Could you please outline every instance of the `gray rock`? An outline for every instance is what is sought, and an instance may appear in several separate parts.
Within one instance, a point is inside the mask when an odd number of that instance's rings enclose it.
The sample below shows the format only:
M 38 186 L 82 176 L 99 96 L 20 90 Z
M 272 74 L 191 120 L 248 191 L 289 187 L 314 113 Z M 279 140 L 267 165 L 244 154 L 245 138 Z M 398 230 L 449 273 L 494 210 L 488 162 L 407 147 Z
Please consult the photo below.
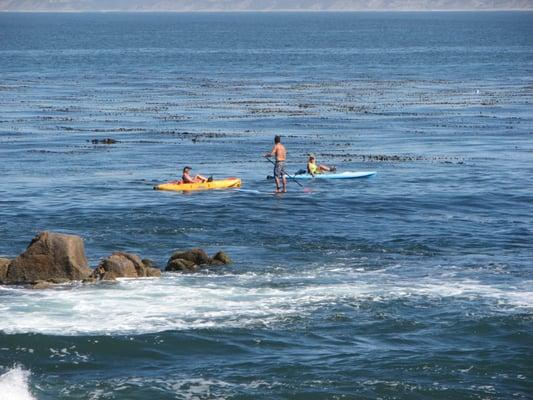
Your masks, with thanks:
M 85 255 L 83 241 L 79 236 L 48 232 L 41 232 L 31 242 L 26 251 L 10 262 L 4 279 L 4 283 L 11 284 L 17 284 L 34 283 L 38 281 L 48 281 L 56 279 L 64 281 L 77 280 L 82 280 L 89 276 L 91 272 Z

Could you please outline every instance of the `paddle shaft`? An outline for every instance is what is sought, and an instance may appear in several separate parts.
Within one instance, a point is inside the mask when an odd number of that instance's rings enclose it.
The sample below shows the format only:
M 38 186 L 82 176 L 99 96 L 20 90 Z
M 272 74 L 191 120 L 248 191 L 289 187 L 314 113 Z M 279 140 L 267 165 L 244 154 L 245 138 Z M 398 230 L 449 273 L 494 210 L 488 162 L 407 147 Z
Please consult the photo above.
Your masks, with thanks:
M 296 183 L 301 187 L 303 188 L 304 186 L 294 178 L 290 175 L 286 175 L 286 177 L 288 177 Z M 266 157 L 267 160 L 274 165 L 275 165 L 275 162 L 273 161 L 268 157 Z

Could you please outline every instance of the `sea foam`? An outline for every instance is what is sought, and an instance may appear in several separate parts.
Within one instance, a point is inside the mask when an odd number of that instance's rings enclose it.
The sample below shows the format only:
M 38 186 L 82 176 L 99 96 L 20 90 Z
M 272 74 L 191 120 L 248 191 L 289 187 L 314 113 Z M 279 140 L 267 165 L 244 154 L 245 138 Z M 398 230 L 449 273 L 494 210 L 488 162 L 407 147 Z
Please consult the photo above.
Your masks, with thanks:
M 176 330 L 213 328 L 266 328 L 288 323 L 294 318 L 310 318 L 318 310 L 344 303 L 383 302 L 405 299 L 423 302 L 444 299 L 477 303 L 488 312 L 495 307 L 499 312 L 533 308 L 533 292 L 525 286 L 513 289 L 485 284 L 474 280 L 422 278 L 400 279 L 393 273 L 349 271 L 335 268 L 321 272 L 268 274 L 187 275 L 165 274 L 159 279 L 124 279 L 115 284 L 61 286 L 54 289 L 36 291 L 20 288 L 0 287 L 0 294 L 3 299 L 0 310 L 4 317 L 0 321 L 0 331 L 7 333 L 33 333 L 71 335 L 100 334 L 137 334 Z
M 30 392 L 29 382 L 30 372 L 19 367 L 15 367 L 0 375 L 0 400 L 34 400 L 36 399 Z

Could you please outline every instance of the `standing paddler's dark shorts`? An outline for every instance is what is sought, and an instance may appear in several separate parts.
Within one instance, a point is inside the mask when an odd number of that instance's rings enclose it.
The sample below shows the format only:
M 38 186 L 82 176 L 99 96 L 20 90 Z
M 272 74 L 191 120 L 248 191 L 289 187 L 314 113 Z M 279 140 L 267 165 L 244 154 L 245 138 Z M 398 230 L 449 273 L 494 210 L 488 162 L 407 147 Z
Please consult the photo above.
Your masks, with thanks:
M 285 168 L 285 161 L 276 161 L 275 164 L 273 172 L 275 178 L 283 178 L 284 175 L 286 175 Z

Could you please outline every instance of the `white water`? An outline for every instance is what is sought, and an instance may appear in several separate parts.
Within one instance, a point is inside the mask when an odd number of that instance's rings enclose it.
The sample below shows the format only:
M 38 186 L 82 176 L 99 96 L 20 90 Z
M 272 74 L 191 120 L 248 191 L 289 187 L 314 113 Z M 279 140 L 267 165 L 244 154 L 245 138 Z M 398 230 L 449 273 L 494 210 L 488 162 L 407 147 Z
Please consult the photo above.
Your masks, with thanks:
M 35 397 L 31 393 L 29 387 L 29 379 L 30 375 L 29 371 L 24 370 L 19 367 L 15 367 L 0 375 L 0 400 L 35 400 Z
M 115 284 L 62 286 L 42 291 L 8 287 L 0 287 L 0 331 L 7 333 L 34 333 L 72 335 L 97 334 L 134 334 L 187 329 L 245 327 L 267 327 L 285 323 L 295 317 L 311 318 L 314 311 L 346 302 L 352 305 L 364 302 L 382 302 L 400 299 L 406 299 L 424 302 L 446 299 L 475 303 L 476 310 L 483 313 L 495 308 L 499 312 L 512 312 L 517 309 L 533 308 L 533 294 L 531 282 L 525 282 L 519 287 L 486 285 L 473 280 L 449 278 L 435 278 L 399 279 L 396 274 L 347 270 L 343 268 L 331 268 L 310 273 L 249 274 L 237 275 L 184 275 L 168 274 L 159 279 L 123 280 Z

